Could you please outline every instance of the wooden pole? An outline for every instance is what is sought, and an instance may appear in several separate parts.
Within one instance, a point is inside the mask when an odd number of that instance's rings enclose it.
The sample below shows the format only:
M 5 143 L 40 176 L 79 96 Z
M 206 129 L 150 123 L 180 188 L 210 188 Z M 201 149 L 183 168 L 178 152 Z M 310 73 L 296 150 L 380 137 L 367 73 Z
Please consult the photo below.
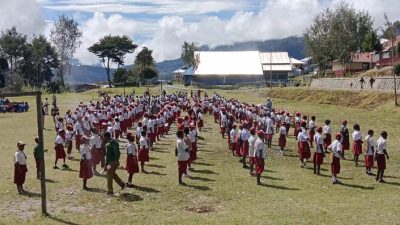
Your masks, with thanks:
M 42 94 L 40 91 L 36 92 L 36 96 L 37 116 L 37 124 L 38 132 L 39 144 L 42 148 L 44 150 L 43 126 L 43 122 L 42 105 L 41 94 Z M 46 193 L 45 170 L 45 165 L 44 156 L 42 161 L 41 159 L 40 171 L 41 175 L 41 197 L 42 215 L 47 215 Z

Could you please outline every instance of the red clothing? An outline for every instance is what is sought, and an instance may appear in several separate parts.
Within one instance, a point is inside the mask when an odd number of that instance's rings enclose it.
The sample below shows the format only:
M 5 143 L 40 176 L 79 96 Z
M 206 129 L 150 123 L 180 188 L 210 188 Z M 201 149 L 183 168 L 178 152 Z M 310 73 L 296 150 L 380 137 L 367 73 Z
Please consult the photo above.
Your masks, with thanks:
M 92 164 L 90 160 L 86 160 L 82 159 L 80 161 L 80 166 L 79 177 L 83 179 L 89 179 L 93 177 Z
M 185 173 L 186 173 L 187 169 L 187 161 L 178 161 L 178 171 L 180 175 L 180 176 Z
M 305 159 L 309 159 L 311 157 L 311 153 L 309 143 L 307 142 L 299 142 L 299 158 L 302 162 Z
M 377 166 L 379 170 L 387 169 L 386 168 L 386 156 L 383 154 L 377 154 Z
M 240 152 L 242 156 L 247 156 L 249 153 L 249 142 L 247 141 L 243 141 L 242 148 L 241 147 L 241 152 Z
M 148 162 L 149 160 L 149 150 L 142 147 L 142 148 L 139 149 L 138 161 L 143 162 Z
M 23 185 L 25 181 L 26 175 L 26 174 L 28 170 L 26 165 L 19 165 L 15 164 L 14 175 L 14 183 L 18 185 Z
M 358 155 L 362 154 L 362 141 L 360 140 L 356 140 L 358 141 L 353 142 L 353 146 L 352 147 L 353 153 L 354 155 Z
M 265 163 L 264 159 L 259 157 L 255 157 L 255 166 L 256 166 L 255 170 L 256 174 L 262 174 L 264 171 L 265 167 Z
M 286 146 L 287 140 L 286 139 L 286 135 L 285 134 L 281 134 L 279 138 L 279 145 L 281 148 L 285 148 Z
M 138 160 L 136 156 L 129 156 L 128 154 L 126 161 L 126 169 L 129 174 L 134 174 L 139 172 Z
M 340 174 L 340 168 L 341 170 L 340 162 L 340 158 L 334 157 L 333 156 L 333 160 L 331 164 L 331 170 L 332 174 L 336 175 L 339 174 Z
M 374 159 L 373 155 L 365 155 L 365 167 L 368 168 L 372 168 L 374 165 Z
M 55 147 L 56 155 L 56 159 L 62 159 L 66 157 L 66 154 L 64 148 L 62 144 L 57 144 Z
M 319 153 L 315 152 L 313 158 L 313 163 L 316 165 L 322 165 L 323 163 L 324 154 L 323 153 Z

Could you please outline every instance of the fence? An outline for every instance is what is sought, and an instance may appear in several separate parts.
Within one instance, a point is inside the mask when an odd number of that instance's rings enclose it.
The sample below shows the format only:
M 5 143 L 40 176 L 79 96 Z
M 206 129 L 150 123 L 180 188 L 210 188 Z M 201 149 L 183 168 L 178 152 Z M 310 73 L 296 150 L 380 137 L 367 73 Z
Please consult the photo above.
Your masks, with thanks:
M 360 78 L 322 78 L 320 79 L 313 79 L 310 86 L 313 88 L 334 89 L 349 89 L 360 90 L 361 88 Z M 375 83 L 374 83 L 372 88 L 371 88 L 369 83 L 369 79 L 367 78 L 364 80 L 366 81 L 363 86 L 364 89 L 385 90 L 394 90 L 394 84 L 393 77 L 375 77 Z M 396 84 L 397 90 L 400 86 L 400 80 L 398 77 L 396 80 Z
M 254 88 L 273 87 L 286 87 L 287 85 L 286 83 L 282 82 L 273 82 L 272 84 L 269 82 L 264 81 L 256 82 L 248 82 L 240 83 L 233 85 L 213 85 L 201 83 L 193 82 L 192 80 L 191 85 L 194 87 L 204 89 L 215 89 L 232 90 L 245 87 Z

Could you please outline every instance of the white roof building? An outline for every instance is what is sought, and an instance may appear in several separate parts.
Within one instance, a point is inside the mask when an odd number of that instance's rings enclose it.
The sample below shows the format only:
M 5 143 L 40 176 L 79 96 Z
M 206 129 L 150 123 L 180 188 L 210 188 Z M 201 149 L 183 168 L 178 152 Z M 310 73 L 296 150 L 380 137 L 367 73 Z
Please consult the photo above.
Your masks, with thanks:
M 263 66 L 263 71 L 290 71 L 292 70 L 291 61 L 287 52 L 261 52 L 260 54 L 261 62 Z

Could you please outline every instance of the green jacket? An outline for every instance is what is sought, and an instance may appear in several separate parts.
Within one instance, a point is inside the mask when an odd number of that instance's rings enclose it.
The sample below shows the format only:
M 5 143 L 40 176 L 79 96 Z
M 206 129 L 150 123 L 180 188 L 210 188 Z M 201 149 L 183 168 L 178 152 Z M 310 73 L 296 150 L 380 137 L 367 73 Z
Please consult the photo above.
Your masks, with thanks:
M 120 153 L 119 146 L 118 142 L 114 140 L 112 140 L 108 142 L 105 147 L 106 147 L 106 164 L 108 164 L 113 161 L 119 161 L 120 157 Z
M 34 148 L 34 156 L 35 160 L 42 160 L 44 158 L 44 154 L 43 149 L 39 144 L 36 144 Z

